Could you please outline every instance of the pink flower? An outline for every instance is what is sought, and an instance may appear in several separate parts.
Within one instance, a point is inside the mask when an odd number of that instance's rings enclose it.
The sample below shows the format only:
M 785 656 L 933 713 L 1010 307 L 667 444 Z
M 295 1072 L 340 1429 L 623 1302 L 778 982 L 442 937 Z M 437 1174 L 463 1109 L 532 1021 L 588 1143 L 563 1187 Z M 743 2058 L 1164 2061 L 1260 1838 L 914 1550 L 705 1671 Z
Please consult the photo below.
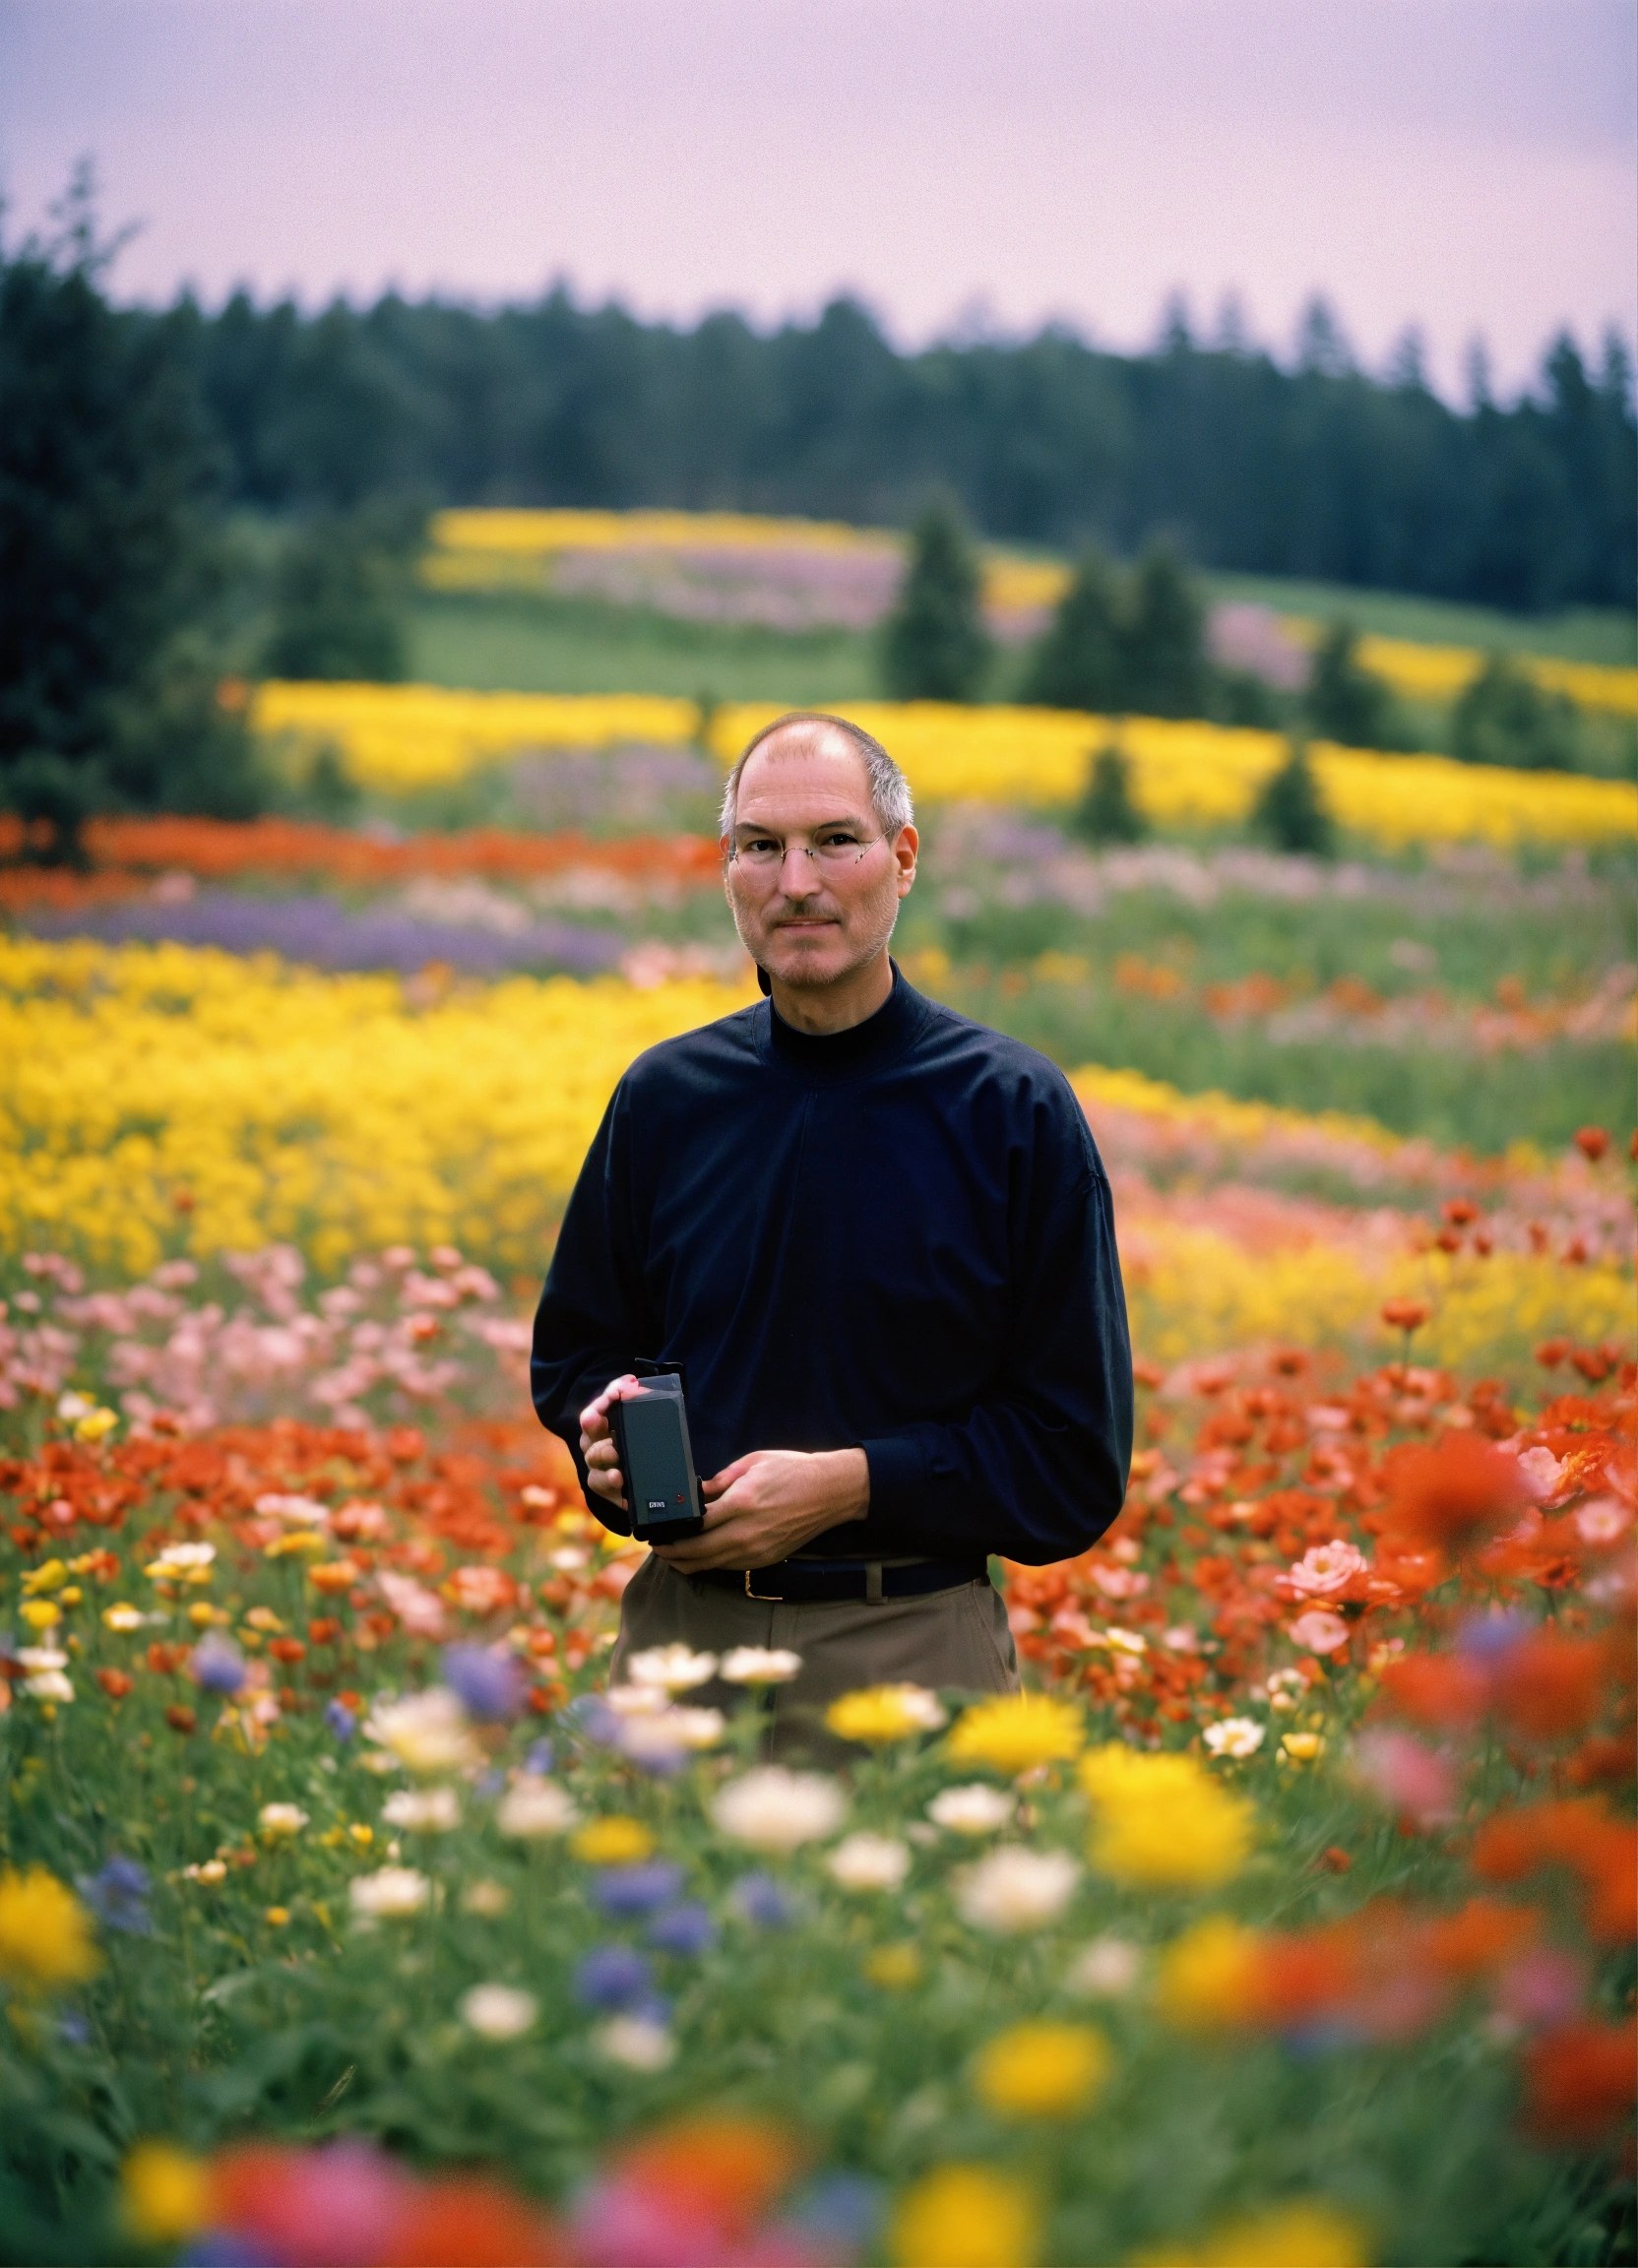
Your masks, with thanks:
M 1316 1607 L 1305 1612 L 1290 1626 L 1288 1634 L 1296 1646 L 1318 1655 L 1334 1654 L 1348 1643 L 1350 1635 L 1349 1625 L 1339 1616 Z
M 1496 1984 L 1495 2004 L 1499 2012 L 1525 2028 L 1548 2028 L 1563 2024 L 1582 2009 L 1587 1982 L 1585 1966 L 1572 1955 L 1548 1946 L 1527 1952 L 1508 1966 Z
M 1597 1545 L 1615 1542 L 1632 1525 L 1632 1511 L 1612 1496 L 1593 1498 L 1578 1508 L 1574 1515 L 1575 1528 L 1583 1542 Z
M 1561 1463 L 1545 1446 L 1537 1446 L 1520 1453 L 1517 1460 L 1521 1474 L 1532 1497 L 1539 1503 L 1550 1502 L 1558 1487 L 1564 1470 Z
M 1381 1801 L 1424 1827 L 1453 1815 L 1456 1789 L 1454 1775 L 1446 1759 L 1400 1732 L 1374 1731 L 1362 1734 L 1354 1746 L 1353 1762 L 1355 1775 Z
M 1366 1563 L 1358 1548 L 1339 1539 L 1311 1548 L 1291 1569 L 1287 1579 L 1292 1589 L 1307 1597 L 1329 1597 L 1343 1591 L 1352 1579 L 1365 1569 Z

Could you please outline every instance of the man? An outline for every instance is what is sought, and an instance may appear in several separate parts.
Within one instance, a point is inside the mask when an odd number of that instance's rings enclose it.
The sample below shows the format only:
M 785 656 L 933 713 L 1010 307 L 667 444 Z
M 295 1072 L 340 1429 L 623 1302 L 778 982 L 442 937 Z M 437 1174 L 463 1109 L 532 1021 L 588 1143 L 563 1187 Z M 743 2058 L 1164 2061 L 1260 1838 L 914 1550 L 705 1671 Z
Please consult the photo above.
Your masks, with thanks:
M 1033 1050 L 918 996 L 888 957 L 899 907 L 914 883 L 917 844 L 907 782 L 877 741 L 843 720 L 797 713 L 759 733 L 728 776 L 722 815 L 725 889 L 739 935 L 760 969 L 765 1001 L 641 1055 L 615 1090 L 570 1202 L 536 1321 L 532 1378 L 539 1418 L 570 1444 L 598 1518 L 630 1533 L 607 1413 L 611 1398 L 637 1391 L 636 1360 L 683 1367 L 707 1521 L 702 1535 L 653 1551 L 626 1590 L 613 1679 L 635 1650 L 674 1640 L 715 1654 L 741 1644 L 794 1650 L 803 1668 L 775 1697 L 771 1752 L 813 1746 L 816 1715 L 843 1690 L 890 1680 L 998 1692 L 1017 1688 L 1016 1657 L 987 1555 L 1044 1564 L 1093 1544 L 1120 1510 L 1131 1449 L 1132 1373 L 1108 1185 L 1083 1115 L 1061 1072 Z

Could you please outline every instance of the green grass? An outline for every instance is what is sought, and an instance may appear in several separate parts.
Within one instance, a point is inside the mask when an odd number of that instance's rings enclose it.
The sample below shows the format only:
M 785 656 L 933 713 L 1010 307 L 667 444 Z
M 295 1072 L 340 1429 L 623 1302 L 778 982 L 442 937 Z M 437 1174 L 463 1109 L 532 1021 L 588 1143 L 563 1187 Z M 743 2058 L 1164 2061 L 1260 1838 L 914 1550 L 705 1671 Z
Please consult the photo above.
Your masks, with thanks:
M 1638 617 L 1621 609 L 1578 609 L 1547 617 L 1524 617 L 1462 603 L 1317 582 L 1214 572 L 1202 577 L 1215 600 L 1249 599 L 1283 612 L 1325 620 L 1347 619 L 1359 631 L 1421 643 L 1469 646 L 1542 655 L 1610 666 L 1632 667 L 1638 661 Z

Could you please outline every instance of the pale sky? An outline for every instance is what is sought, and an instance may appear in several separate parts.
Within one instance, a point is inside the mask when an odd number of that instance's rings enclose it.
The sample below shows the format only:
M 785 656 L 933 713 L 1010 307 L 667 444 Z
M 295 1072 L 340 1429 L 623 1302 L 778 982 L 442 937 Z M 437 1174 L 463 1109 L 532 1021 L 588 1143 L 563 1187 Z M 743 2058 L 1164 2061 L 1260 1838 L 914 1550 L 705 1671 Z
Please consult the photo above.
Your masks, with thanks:
M 1423 327 L 1440 386 L 1454 391 L 1466 342 L 1481 331 L 1504 388 L 1528 378 L 1550 332 L 1567 322 L 1590 346 L 1612 320 L 1630 343 L 1638 326 L 1638 0 L 0 0 L 0 164 L 10 241 L 36 222 L 82 153 L 97 161 L 106 223 L 142 222 L 114 275 L 122 295 L 163 300 L 186 281 L 213 303 L 240 280 L 261 295 L 444 291 L 483 301 L 532 296 L 560 275 L 581 294 L 681 319 L 730 304 L 763 321 L 814 311 L 837 288 L 856 290 L 905 345 L 957 329 L 1019 333 L 1054 316 L 1111 346 L 1150 342 L 1167 293 L 1180 288 L 1208 330 L 1226 293 L 1239 293 L 1251 334 L 1286 352 L 1307 294 L 1324 290 L 1368 365 L 1379 367 L 1408 322 Z

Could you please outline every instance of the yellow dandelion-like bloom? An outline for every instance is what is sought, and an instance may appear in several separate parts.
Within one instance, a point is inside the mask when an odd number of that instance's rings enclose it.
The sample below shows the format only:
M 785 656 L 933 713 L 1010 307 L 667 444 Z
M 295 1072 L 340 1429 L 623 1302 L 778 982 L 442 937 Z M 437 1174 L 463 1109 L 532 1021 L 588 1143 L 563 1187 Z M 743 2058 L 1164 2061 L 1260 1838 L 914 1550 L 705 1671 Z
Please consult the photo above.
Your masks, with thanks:
M 1211 1888 L 1229 1880 L 1241 1867 L 1251 1849 L 1255 1815 L 1250 1803 L 1216 1782 L 1195 1757 L 1178 1754 L 1144 1754 L 1114 1742 L 1086 1755 L 1079 1768 L 1080 1783 L 1098 1807 L 1089 1850 L 1094 1864 L 1117 1881 L 1151 1887 Z
M 915 2183 L 899 2199 L 890 2229 L 890 2256 L 906 2268 L 1027 2268 L 1037 2255 L 1040 2232 L 1040 2212 L 1029 2189 L 1017 2179 L 979 2165 L 952 2164 L 938 2168 Z
M 923 1974 L 923 1962 L 918 1948 L 912 1943 L 903 1942 L 876 1948 L 865 1958 L 863 1972 L 867 1981 L 881 1988 L 891 1990 L 906 1990 L 919 1982 Z
M 1012 2116 L 1061 2117 L 1086 2106 L 1106 2080 L 1112 2057 L 1104 2034 L 1089 2025 L 1042 2021 L 1019 2024 L 996 2036 L 980 2050 L 975 2065 L 975 2086 L 981 2100 L 991 2109 Z
M 588 1822 L 571 1839 L 570 1848 L 574 1856 L 587 1862 L 600 1865 L 638 1862 L 650 1857 L 656 1848 L 656 1837 L 644 1823 L 630 1816 L 611 1814 Z
M 96 1973 L 101 1958 L 93 1938 L 89 1914 L 75 1894 L 45 1868 L 34 1865 L 23 1873 L 9 1868 L 0 1874 L 0 1976 L 15 1980 L 26 1987 L 39 1988 L 82 1982 Z
M 1133 2268 L 1368 2268 L 1370 2251 L 1360 2224 L 1322 2201 L 1298 2201 L 1227 2224 L 1195 2247 L 1160 2247 L 1139 2254 Z
M 826 1711 L 825 1726 L 840 1738 L 869 1744 L 886 1744 L 924 1731 L 939 1731 L 947 1721 L 947 1714 L 931 1692 L 915 1684 L 903 1683 L 856 1689 L 838 1698 Z
M 1020 1693 L 975 1704 L 964 1712 L 949 1737 L 947 1753 L 954 1762 L 985 1764 L 1003 1773 L 1018 1774 L 1047 1762 L 1070 1760 L 1080 1752 L 1086 1735 L 1081 1712 L 1071 1703 L 1033 1693 Z
M 1156 1998 L 1157 2012 L 1182 2030 L 1204 2031 L 1231 2027 L 1243 2017 L 1253 1987 L 1258 1934 L 1220 1915 L 1199 1922 L 1177 1937 L 1160 1958 Z
M 126 2159 L 120 2176 L 121 2219 L 128 2233 L 144 2244 L 171 2246 L 197 2234 L 209 2224 L 212 2200 L 211 2173 L 204 2162 L 166 2143 L 149 2140 L 135 2146 Z

